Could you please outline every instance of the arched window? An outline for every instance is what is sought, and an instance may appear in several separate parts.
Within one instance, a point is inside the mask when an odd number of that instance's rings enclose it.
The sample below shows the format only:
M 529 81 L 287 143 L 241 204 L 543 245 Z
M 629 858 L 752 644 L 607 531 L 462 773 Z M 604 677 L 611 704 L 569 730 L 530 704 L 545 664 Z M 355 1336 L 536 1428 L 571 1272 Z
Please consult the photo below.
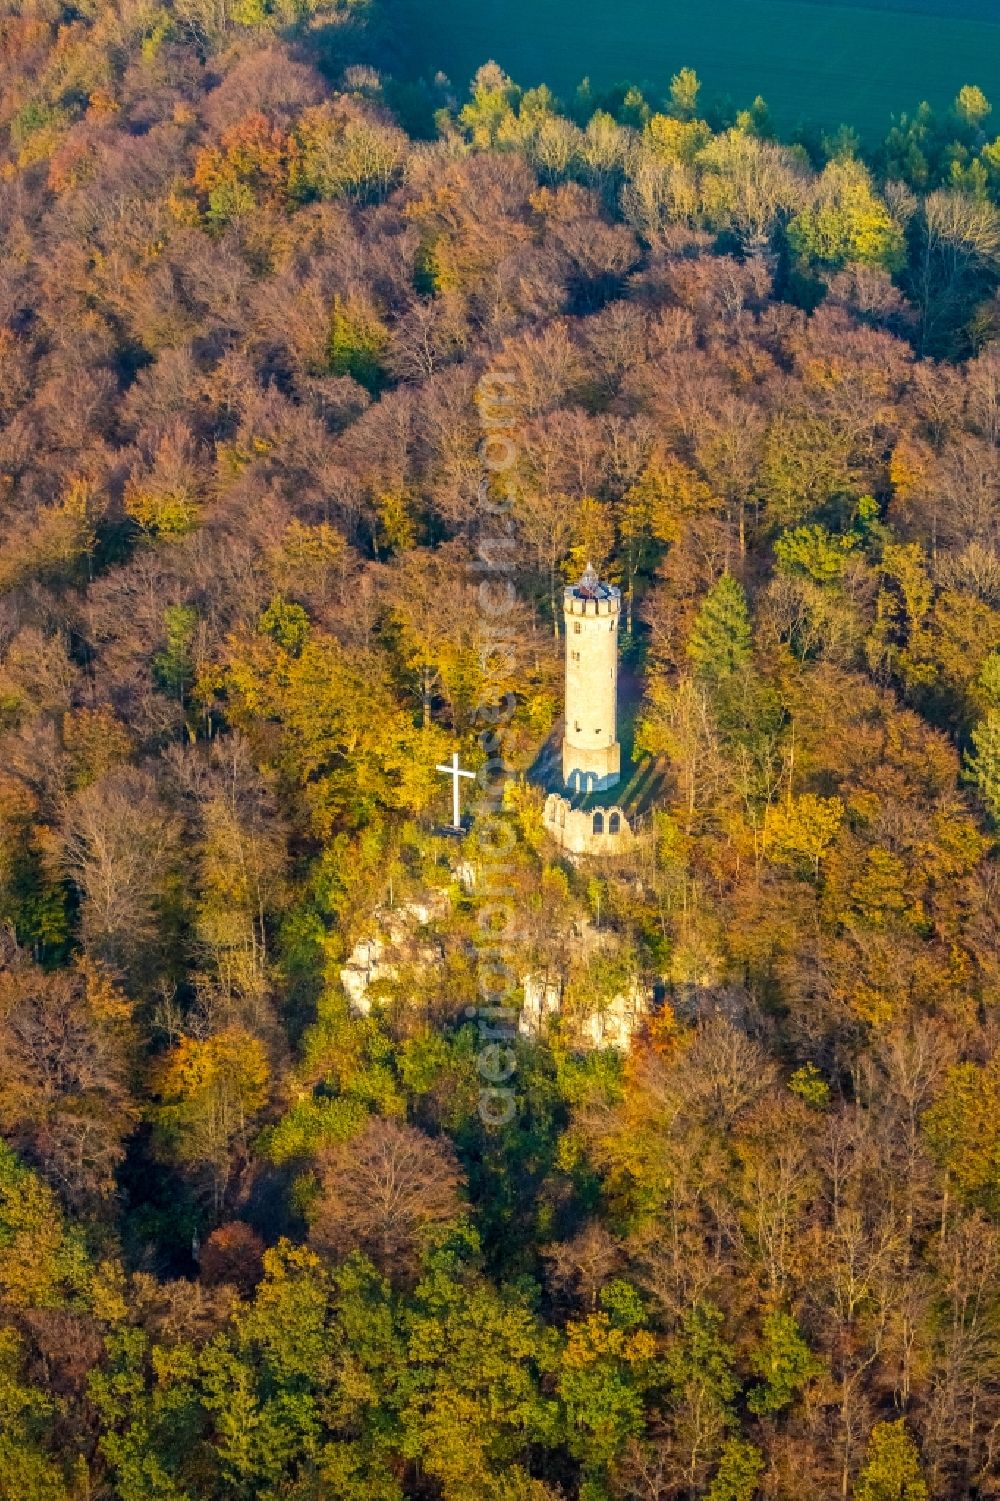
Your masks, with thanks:
M 593 817 L 593 834 L 600 835 L 604 833 L 604 817 L 602 812 L 596 812 Z
M 608 832 L 613 835 L 620 833 L 621 820 L 618 812 L 612 812 L 609 817 L 609 821 Z

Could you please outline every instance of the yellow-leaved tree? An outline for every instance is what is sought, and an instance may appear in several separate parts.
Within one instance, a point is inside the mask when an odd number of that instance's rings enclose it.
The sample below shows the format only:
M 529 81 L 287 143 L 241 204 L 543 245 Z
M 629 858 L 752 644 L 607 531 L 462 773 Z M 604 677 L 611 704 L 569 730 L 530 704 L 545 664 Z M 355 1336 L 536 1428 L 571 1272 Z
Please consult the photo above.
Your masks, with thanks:
M 838 797 L 824 798 L 808 793 L 790 799 L 786 804 L 768 809 L 764 827 L 764 848 L 767 855 L 778 863 L 795 866 L 806 865 L 818 877 L 821 862 L 834 842 L 844 817 L 844 805 Z
M 902 226 L 894 219 L 887 206 L 874 190 L 868 169 L 854 158 L 831 160 L 813 186 L 813 200 L 790 222 L 788 234 L 792 246 L 802 258 L 830 267 L 853 262 L 897 270 L 904 260 L 904 235 Z
M 154 1071 L 153 1088 L 160 1101 L 151 1113 L 162 1151 L 207 1181 L 216 1211 L 221 1204 L 234 1152 L 246 1149 L 250 1127 L 266 1101 L 270 1072 L 264 1043 L 240 1028 L 230 1027 L 204 1039 L 183 1037 Z
M 435 768 L 449 744 L 437 727 L 422 731 L 407 712 L 399 707 L 382 658 L 371 652 L 347 652 L 333 637 L 312 629 L 301 643 L 291 648 L 264 634 L 231 638 L 223 668 L 205 676 L 198 689 L 204 700 L 217 691 L 225 695 L 225 714 L 231 724 L 243 730 L 260 764 L 278 765 L 287 787 L 302 797 L 314 832 L 325 839 L 338 829 L 362 827 L 384 810 L 419 811 L 428 807 L 441 788 Z

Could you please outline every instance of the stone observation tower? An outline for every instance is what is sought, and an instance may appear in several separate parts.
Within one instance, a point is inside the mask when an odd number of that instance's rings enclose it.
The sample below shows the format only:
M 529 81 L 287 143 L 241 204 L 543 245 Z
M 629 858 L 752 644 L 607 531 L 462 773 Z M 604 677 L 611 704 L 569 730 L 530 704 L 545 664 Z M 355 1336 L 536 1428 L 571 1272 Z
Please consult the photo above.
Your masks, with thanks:
M 618 642 L 621 600 L 618 588 L 601 582 L 589 562 L 579 582 L 564 591 L 564 616 L 566 643 L 565 680 L 565 726 L 562 748 L 561 791 L 549 790 L 543 809 L 543 825 L 559 845 L 571 855 L 614 856 L 626 851 L 634 840 L 634 831 L 621 805 L 598 805 L 592 796 L 617 786 L 621 780 L 621 748 L 617 734 Z
M 620 590 L 602 582 L 589 562 L 578 583 L 564 590 L 564 616 L 566 640 L 565 682 L 565 728 L 562 752 L 562 768 L 565 787 L 575 793 L 591 793 L 608 789 L 620 783 L 621 749 L 617 736 L 618 636 L 621 603 Z

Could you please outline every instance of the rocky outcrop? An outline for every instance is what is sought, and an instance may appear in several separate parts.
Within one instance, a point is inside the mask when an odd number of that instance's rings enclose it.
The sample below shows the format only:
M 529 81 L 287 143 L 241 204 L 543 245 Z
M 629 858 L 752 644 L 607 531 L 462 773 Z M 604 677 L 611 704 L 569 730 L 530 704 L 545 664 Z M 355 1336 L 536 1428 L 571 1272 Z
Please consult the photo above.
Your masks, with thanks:
M 562 999 L 562 988 L 558 982 L 540 976 L 526 975 L 522 983 L 523 1002 L 518 1021 L 518 1031 L 523 1036 L 533 1038 L 544 1037 L 550 1025 L 559 1015 Z
M 433 923 L 445 917 L 450 909 L 447 893 L 434 891 L 421 900 L 410 900 L 393 907 L 377 909 L 373 915 L 370 935 L 357 942 L 339 975 L 352 1012 L 359 1016 L 369 1016 L 380 984 L 397 982 L 406 968 L 431 969 L 443 962 L 444 947 L 431 931 Z M 627 1052 L 633 1037 L 651 1008 L 652 994 L 636 982 L 624 993 L 613 996 L 604 1004 L 582 1013 L 566 1006 L 562 981 L 550 976 L 527 973 L 520 982 L 523 998 L 517 1025 L 521 1037 L 543 1039 L 557 1022 L 570 1045 L 591 1049 L 613 1048 Z M 602 936 L 587 925 L 579 940 L 582 951 L 598 945 Z
M 346 963 L 340 970 L 340 979 L 352 1010 L 357 1015 L 369 1015 L 372 1004 L 371 990 L 379 983 L 396 981 L 405 965 L 432 967 L 443 958 L 443 946 L 426 932 L 432 922 L 445 916 L 450 908 L 445 892 L 431 892 L 422 900 L 407 901 L 391 908 L 377 908 L 372 918 L 373 934 L 356 943 Z
M 617 994 L 600 1006 L 583 1013 L 565 1007 L 562 987 L 557 980 L 528 974 L 522 982 L 523 1002 L 518 1022 L 518 1030 L 523 1037 L 544 1038 L 555 1022 L 559 1022 L 568 1041 L 584 1048 L 628 1050 L 635 1034 L 649 1013 L 652 1005 L 652 993 L 636 982 L 626 993 Z

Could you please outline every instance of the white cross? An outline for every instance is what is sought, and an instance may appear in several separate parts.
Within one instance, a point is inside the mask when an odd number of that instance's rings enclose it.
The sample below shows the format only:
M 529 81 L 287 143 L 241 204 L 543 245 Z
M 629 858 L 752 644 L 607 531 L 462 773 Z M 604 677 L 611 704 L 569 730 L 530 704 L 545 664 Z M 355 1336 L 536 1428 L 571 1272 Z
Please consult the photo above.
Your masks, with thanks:
M 435 769 L 440 772 L 450 776 L 453 782 L 453 820 L 452 827 L 461 831 L 460 800 L 460 777 L 475 780 L 475 773 L 460 768 L 460 756 L 456 750 L 453 754 L 451 765 L 437 765 Z

